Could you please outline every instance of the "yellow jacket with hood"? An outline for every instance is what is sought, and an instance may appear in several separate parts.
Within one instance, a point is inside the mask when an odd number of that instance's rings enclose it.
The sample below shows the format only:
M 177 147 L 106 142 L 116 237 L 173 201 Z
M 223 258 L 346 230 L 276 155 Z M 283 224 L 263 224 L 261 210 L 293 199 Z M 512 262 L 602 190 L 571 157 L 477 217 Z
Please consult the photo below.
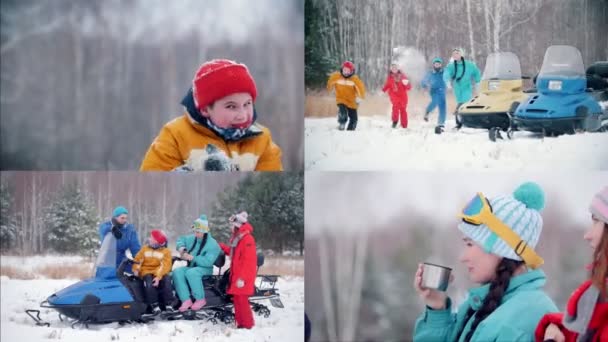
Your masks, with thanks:
M 164 126 L 149 148 L 142 162 L 140 171 L 171 171 L 181 167 L 189 171 L 282 171 L 281 150 L 273 141 L 269 129 L 256 123 L 249 128 L 246 136 L 237 141 L 227 141 L 207 127 L 195 120 L 191 111 L 195 110 L 190 91 L 182 103 L 186 108 L 186 112 L 181 116 L 171 121 Z

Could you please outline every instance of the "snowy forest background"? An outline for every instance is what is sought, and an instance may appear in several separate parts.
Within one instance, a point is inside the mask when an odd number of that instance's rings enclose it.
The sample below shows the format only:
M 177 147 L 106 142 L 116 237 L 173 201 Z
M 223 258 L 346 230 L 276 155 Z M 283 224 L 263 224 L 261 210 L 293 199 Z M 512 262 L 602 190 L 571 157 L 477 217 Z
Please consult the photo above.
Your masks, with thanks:
M 467 289 L 474 285 L 467 279 L 467 269 L 457 260 L 463 248 L 462 235 L 456 227 L 459 221 L 456 215 L 476 192 L 481 191 L 490 198 L 514 192 L 517 186 L 526 181 L 536 181 L 545 190 L 546 208 L 541 212 L 544 223 L 537 251 L 546 260 L 542 268 L 547 275 L 546 291 L 562 310 L 570 293 L 588 276 L 585 267 L 590 261 L 592 250 L 582 238 L 591 223 L 588 207 L 594 194 L 607 184 L 608 172 L 568 173 L 497 172 L 486 174 L 451 171 L 453 172 L 385 172 L 331 173 L 323 172 L 307 173 L 305 189 L 306 269 L 305 306 L 313 327 L 312 341 L 412 341 L 414 322 L 424 308 L 413 287 L 413 279 L 418 263 L 427 261 L 452 267 L 455 279 L 448 289 L 448 294 L 457 306 L 465 299 Z
M 461 46 L 465 51 L 465 58 L 473 59 L 482 71 L 488 54 L 495 51 L 511 51 L 518 55 L 524 75 L 535 75 L 540 69 L 546 48 L 552 45 L 562 44 L 576 46 L 581 52 L 586 66 L 595 61 L 608 59 L 608 39 L 605 33 L 608 29 L 608 2 L 603 0 L 436 0 L 430 1 L 408 0 L 305 0 L 305 76 L 307 89 L 324 88 L 328 74 L 338 69 L 343 60 L 350 60 L 354 62 L 361 77 L 369 89 L 378 89 L 384 82 L 392 58 L 405 66 L 405 73 L 415 81 L 419 81 L 432 58 L 439 56 L 448 61 L 452 48 Z
M 134 224 L 142 243 L 146 242 L 151 229 L 162 229 L 167 233 L 170 246 L 174 246 L 177 236 L 191 233 L 191 222 L 205 212 L 209 217 L 212 234 L 220 241 L 226 242 L 230 235 L 227 217 L 241 210 L 248 211 L 258 248 L 268 254 L 302 255 L 304 244 L 304 192 L 303 173 L 219 173 L 200 175 L 178 175 L 167 173 L 105 172 L 33 172 L 3 171 L 0 184 L 0 228 L 1 254 L 24 255 L 52 253 L 59 254 L 94 255 L 99 247 L 98 224 L 109 219 L 115 206 L 124 205 L 129 211 L 129 222 Z
M 302 0 L 263 0 L 252 2 L 244 0 L 207 1 L 189 0 L 172 1 L 158 0 L 62 0 L 46 1 L 24 0 L 2 0 L 1 5 L 0 55 L 1 63 L 1 125 L 0 164 L 6 170 L 134 170 L 138 168 L 149 145 L 165 123 L 183 113 L 180 102 L 190 86 L 194 73 L 203 62 L 215 58 L 229 58 L 247 64 L 257 83 L 259 96 L 256 102 L 260 123 L 269 127 L 275 141 L 283 150 L 283 164 L 286 171 L 303 169 L 304 46 L 303 25 L 304 8 Z

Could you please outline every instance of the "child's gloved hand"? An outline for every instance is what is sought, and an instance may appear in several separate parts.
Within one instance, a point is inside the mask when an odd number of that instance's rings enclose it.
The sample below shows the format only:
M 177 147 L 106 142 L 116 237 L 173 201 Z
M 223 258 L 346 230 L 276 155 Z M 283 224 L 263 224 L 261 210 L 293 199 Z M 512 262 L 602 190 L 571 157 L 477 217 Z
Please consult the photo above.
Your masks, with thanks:
M 155 277 L 152 282 L 152 284 L 154 287 L 158 287 L 159 285 L 160 278 L 159 277 Z
M 407 79 L 403 79 L 402 82 L 404 85 L 408 85 L 409 84 L 409 80 Z
M 139 275 L 139 271 L 134 269 L 132 270 L 134 275 L 134 276 L 138 276 Z
M 450 82 L 449 82 L 445 85 L 447 85 L 447 89 L 452 89 L 452 86 Z
M 358 97 L 357 96 L 355 100 L 357 104 L 360 104 L 362 100 L 362 99 Z
M 193 256 L 191 255 L 186 252 L 185 251 L 182 255 L 182 259 L 189 261 L 192 261 L 193 260 Z
M 244 280 L 243 280 L 239 278 L 236 283 L 237 288 L 241 288 L 244 287 L 245 283 Z

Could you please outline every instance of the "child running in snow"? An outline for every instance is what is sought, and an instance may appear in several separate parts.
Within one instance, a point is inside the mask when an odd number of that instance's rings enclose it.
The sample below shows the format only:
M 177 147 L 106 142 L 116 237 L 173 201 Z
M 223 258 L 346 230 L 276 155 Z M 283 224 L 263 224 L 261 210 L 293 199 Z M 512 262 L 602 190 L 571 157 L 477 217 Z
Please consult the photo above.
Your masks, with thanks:
M 152 230 L 149 237 L 148 244 L 141 248 L 134 258 L 134 263 L 132 268 L 134 275 L 138 276 L 143 280 L 144 292 L 146 303 L 150 306 L 152 314 L 156 315 L 163 311 L 172 311 L 175 304 L 171 281 L 169 274 L 172 268 L 172 258 L 170 250 L 167 247 L 167 238 L 165 234 L 162 230 Z
M 248 215 L 245 211 L 235 215 L 229 219 L 233 230 L 229 245 L 220 243 L 221 248 L 226 255 L 230 256 L 231 264 L 230 269 L 229 284 L 227 289 L 227 293 L 232 295 L 235 313 L 235 317 L 237 328 L 251 329 L 254 325 L 254 320 L 253 315 L 249 301 L 249 297 L 254 294 L 254 283 L 256 278 L 257 268 L 257 262 L 256 245 L 255 240 L 252 234 L 253 228 L 248 222 Z
M 342 65 L 341 70 L 331 74 L 327 83 L 327 90 L 331 92 L 335 88 L 336 103 L 339 109 L 338 120 L 340 130 L 344 130 L 348 121 L 347 130 L 355 130 L 357 125 L 358 117 L 357 109 L 361 98 L 365 97 L 365 88 L 364 84 L 356 74 L 354 63 L 346 60 Z
M 443 78 L 443 62 L 441 58 L 437 57 L 432 62 L 433 65 L 431 70 L 426 74 L 422 82 L 422 88 L 428 89 L 431 97 L 431 101 L 428 105 L 425 112 L 424 120 L 428 122 L 430 113 L 437 107 L 438 107 L 439 112 L 437 124 L 435 131 L 438 135 L 442 132 L 445 125 L 446 115 L 446 92 L 445 94 L 446 84 Z
M 594 196 L 589 209 L 592 223 L 590 229 L 585 233 L 583 238 L 589 243 L 593 250 L 592 261 L 588 268 L 590 272 L 589 279 L 582 283 L 572 294 L 563 313 L 551 313 L 544 316 L 538 324 L 535 336 L 537 342 L 546 341 L 560 341 L 571 342 L 582 341 L 599 342 L 608 341 L 608 187 L 604 187 L 601 191 Z
M 462 221 L 457 228 L 463 233 L 464 249 L 459 260 L 468 268 L 469 278 L 480 286 L 469 290 L 469 297 L 460 306 L 456 313 L 452 313 L 452 302 L 444 292 L 421 287 L 424 268 L 420 265 L 415 276 L 414 287 L 427 306 L 425 311 L 416 321 L 413 341 L 532 341 L 537 322 L 547 313 L 556 311 L 556 306 L 543 290 L 546 279 L 544 272 L 538 268 L 543 264 L 542 258 L 535 253 L 534 249 L 539 240 L 542 228 L 542 218 L 539 211 L 544 208 L 544 191 L 535 183 L 524 183 L 511 195 L 487 199 L 478 192 L 460 214 Z
M 215 239 L 210 235 L 208 221 L 206 215 L 201 215 L 201 217 L 195 220 L 192 227 L 194 234 L 179 237 L 177 241 L 176 248 L 180 253 L 181 258 L 188 261 L 187 266 L 178 268 L 173 271 L 173 280 L 176 291 L 179 298 L 182 303 L 178 310 L 183 313 L 189 309 L 196 311 L 205 306 L 206 302 L 202 279 L 204 276 L 213 274 L 213 266 L 221 251 L 219 246 Z M 192 296 L 195 301 L 192 301 Z
M 384 86 L 382 89 L 383 92 L 388 93 L 392 106 L 392 127 L 396 128 L 400 118 L 402 128 L 407 128 L 408 124 L 408 117 L 407 110 L 408 98 L 407 91 L 411 90 L 411 85 L 405 74 L 402 73 L 399 69 L 398 64 L 395 62 L 391 64 L 390 71 L 388 75 Z
M 229 60 L 219 59 L 204 63 L 196 73 L 190 89 L 181 103 L 185 108 L 185 114 L 171 121 L 164 126 L 149 148 L 140 167 L 140 171 L 234 171 L 282 171 L 281 150 L 273 141 L 269 129 L 256 123 L 257 113 L 254 106 L 257 95 L 257 90 L 255 82 L 246 66 Z

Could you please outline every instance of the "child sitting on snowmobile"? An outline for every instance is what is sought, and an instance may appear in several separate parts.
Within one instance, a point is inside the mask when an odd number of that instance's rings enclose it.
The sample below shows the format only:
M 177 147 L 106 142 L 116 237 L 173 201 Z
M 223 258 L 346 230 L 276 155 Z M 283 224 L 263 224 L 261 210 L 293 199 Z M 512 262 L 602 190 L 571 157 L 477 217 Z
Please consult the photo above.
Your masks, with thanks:
M 167 246 L 167 238 L 162 230 L 152 230 L 147 244 L 136 254 L 132 268 L 134 275 L 138 276 L 143 280 L 145 300 L 150 307 L 154 315 L 166 310 L 172 311 L 175 300 L 172 290 L 171 280 L 168 275 L 172 267 L 171 253 Z
M 178 296 L 182 303 L 178 310 L 183 313 L 189 309 L 196 311 L 206 305 L 206 302 L 202 279 L 204 276 L 213 274 L 213 266 L 221 251 L 219 245 L 209 232 L 209 224 L 206 216 L 201 214 L 201 217 L 195 220 L 192 227 L 194 234 L 179 237 L 177 241 L 176 247 L 180 254 L 181 258 L 188 261 L 188 266 L 178 268 L 173 271 L 173 281 Z M 196 300 L 193 302 L 191 296 Z
M 426 75 L 422 82 L 422 88 L 430 90 L 431 101 L 427 106 L 424 117 L 424 121 L 428 121 L 430 113 L 437 107 L 439 111 L 438 119 L 436 129 L 436 133 L 441 133 L 445 124 L 446 116 L 446 84 L 443 77 L 443 62 L 441 58 L 438 57 L 432 60 L 432 69 Z
M 273 141 L 269 129 L 257 123 L 257 114 L 254 108 L 257 92 L 255 81 L 246 66 L 229 60 L 219 59 L 204 63 L 196 73 L 191 88 L 181 102 L 186 110 L 185 114 L 172 120 L 164 126 L 149 148 L 142 162 L 140 171 L 282 171 L 281 150 Z
M 338 121 L 340 130 L 344 130 L 348 120 L 348 125 L 347 130 L 355 130 L 357 125 L 358 117 L 357 109 L 361 98 L 365 97 L 365 87 L 362 81 L 355 73 L 355 64 L 349 61 L 345 61 L 342 65 L 342 69 L 331 74 L 327 83 L 327 90 L 330 91 L 335 88 L 336 103 L 339 109 Z
M 411 85 L 405 74 L 403 74 L 399 68 L 397 63 L 393 62 L 383 88 L 382 89 L 383 92 L 388 93 L 392 106 L 392 127 L 396 128 L 400 118 L 402 128 L 407 128 L 408 124 L 408 117 L 407 110 L 408 98 L 407 91 L 411 89 Z

